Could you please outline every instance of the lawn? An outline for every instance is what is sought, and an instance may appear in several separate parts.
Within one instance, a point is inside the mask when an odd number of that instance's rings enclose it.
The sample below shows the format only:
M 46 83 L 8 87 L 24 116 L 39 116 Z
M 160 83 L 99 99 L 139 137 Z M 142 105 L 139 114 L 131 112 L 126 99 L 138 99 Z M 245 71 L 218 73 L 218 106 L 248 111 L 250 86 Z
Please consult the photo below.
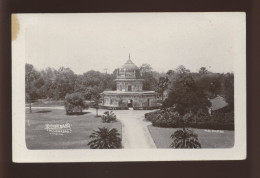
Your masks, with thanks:
M 43 100 L 38 100 L 32 103 L 32 106 L 35 107 L 49 107 L 60 106 L 64 106 L 64 101 L 62 100 L 56 100 L 58 101 L 52 100 L 47 100 L 41 99 Z M 29 103 L 25 103 L 25 106 L 28 107 L 31 105 Z
M 234 144 L 234 131 L 222 131 L 225 133 L 211 132 L 207 132 L 203 129 L 193 129 L 193 130 L 198 136 L 199 141 L 201 144 L 202 148 L 232 148 Z M 163 128 L 155 127 L 149 124 L 148 128 L 155 143 L 158 149 L 159 148 L 169 148 L 169 147 L 172 142 L 172 138 L 171 140 L 170 135 L 179 129 L 173 128 Z
M 115 128 L 119 131 L 120 135 L 122 135 L 122 128 L 120 122 L 108 123 L 102 123 L 101 117 L 97 117 L 93 114 L 89 112 L 86 112 L 82 115 L 73 115 L 69 116 L 65 114 L 65 110 L 57 109 L 33 109 L 33 113 L 29 113 L 29 109 L 26 109 L 26 144 L 28 149 L 87 149 L 90 147 L 87 145 L 90 140 L 89 136 L 92 132 L 92 130 L 96 130 L 100 127 Z M 63 135 L 55 135 L 49 133 L 45 128 L 47 124 L 60 124 L 60 125 L 68 123 L 71 125 L 71 133 L 63 133 Z

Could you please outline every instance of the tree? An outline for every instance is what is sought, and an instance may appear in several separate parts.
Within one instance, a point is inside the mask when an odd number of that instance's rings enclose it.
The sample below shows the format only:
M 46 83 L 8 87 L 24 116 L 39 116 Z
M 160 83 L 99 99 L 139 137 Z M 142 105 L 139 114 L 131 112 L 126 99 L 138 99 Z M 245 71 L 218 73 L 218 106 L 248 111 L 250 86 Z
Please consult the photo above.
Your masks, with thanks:
M 185 66 L 181 65 L 180 66 L 175 69 L 177 70 L 175 70 L 177 74 L 182 75 L 190 73 L 190 70 L 185 68 Z
M 208 96 L 206 97 L 212 98 L 216 97 L 221 91 L 221 80 L 222 80 L 220 75 L 216 74 L 206 74 L 199 76 L 199 77 L 196 81 L 198 88 L 202 91 Z
M 169 76 L 173 75 L 175 73 L 174 70 L 168 70 L 166 74 Z
M 103 74 L 102 73 L 98 71 L 91 70 L 83 74 L 85 84 L 88 86 L 100 86 L 102 83 Z
M 163 93 L 168 86 L 169 82 L 169 80 L 167 76 L 165 77 L 160 77 L 159 80 L 158 85 L 157 92 L 161 94 L 162 98 L 163 101 Z
M 62 67 L 57 71 L 56 70 L 55 78 L 52 85 L 53 85 L 54 89 L 54 98 L 57 99 L 64 99 L 65 95 L 69 93 L 69 94 L 74 92 L 74 87 L 77 76 L 74 73 L 70 68 L 66 68 Z
M 57 72 L 58 71 L 52 68 L 49 67 L 41 71 L 41 75 L 44 81 L 44 85 L 42 86 L 40 90 L 41 90 L 40 93 L 41 91 L 41 96 L 44 98 L 55 98 L 55 93 L 57 93 L 56 90 L 55 84 L 55 80 Z
M 117 149 L 122 147 L 121 142 L 120 134 L 119 134 L 117 129 L 114 128 L 110 130 L 108 128 L 104 127 L 102 128 L 98 128 L 98 130 L 97 131 L 93 130 L 93 132 L 89 137 L 93 139 L 93 140 L 88 143 L 91 149 Z
M 93 95 L 96 95 L 104 91 L 105 90 L 115 90 L 116 88 L 116 81 L 115 83 L 116 74 L 106 74 L 91 70 L 87 72 L 82 75 L 78 75 L 76 80 L 74 90 L 78 92 L 82 92 L 84 95 L 85 99 L 90 100 Z
M 32 82 L 36 79 L 36 71 L 33 66 L 34 65 L 28 64 L 26 62 L 25 69 L 25 76 L 26 88 L 26 92 L 30 106 L 30 113 L 32 113 L 31 104 L 32 103 L 31 98 L 31 89 L 32 85 L 31 87 Z
M 65 102 L 64 102 L 66 113 L 67 115 L 74 114 L 82 114 L 83 109 L 86 109 L 87 107 L 85 103 L 84 102 L 84 98 L 82 94 L 80 93 L 73 93 L 71 94 L 67 94 L 65 98 Z
M 88 85 L 86 79 L 85 81 L 85 77 L 83 75 L 79 75 L 76 80 L 74 89 L 76 93 L 77 92 L 81 92 L 83 94 L 85 99 L 87 100 L 91 100 L 91 98 L 93 95 L 97 95 L 100 91 L 101 92 L 100 86 L 95 86 L 97 85 L 91 86 L 93 85 Z
M 142 64 L 140 68 L 139 68 L 141 73 L 148 73 L 152 71 L 152 68 L 150 64 Z
M 153 77 L 152 73 L 143 73 L 142 78 L 144 79 L 143 84 L 143 90 L 149 91 L 150 90 L 156 90 L 157 88 L 157 80 Z
M 209 71 L 205 68 L 207 67 L 201 67 L 199 71 L 199 74 L 207 74 L 208 72 Z
M 102 79 L 101 90 L 102 90 L 101 92 L 105 90 L 116 90 L 116 81 L 115 83 L 116 76 L 115 76 L 112 74 L 103 74 Z
M 93 102 L 93 106 L 96 110 L 96 117 L 98 117 L 98 112 L 100 100 L 101 96 L 98 94 L 94 95 L 92 97 Z
M 224 77 L 224 82 L 223 86 L 225 98 L 227 102 L 233 110 L 234 106 L 234 74 L 232 73 L 227 73 Z
M 206 110 L 211 104 L 210 102 L 204 93 L 204 92 L 199 89 L 193 78 L 189 75 L 184 75 L 186 76 L 180 76 L 172 83 L 168 97 L 164 102 L 163 105 L 165 107 L 172 107 L 174 104 L 176 108 L 176 111 L 180 113 L 181 115 L 185 115 L 187 113 L 191 113 L 196 114 L 199 109 Z
M 198 135 L 193 132 L 193 131 L 189 129 L 183 128 L 182 130 L 178 130 L 176 131 L 170 136 L 173 141 L 171 145 L 169 146 L 172 148 L 201 148 L 201 145 L 198 140 Z

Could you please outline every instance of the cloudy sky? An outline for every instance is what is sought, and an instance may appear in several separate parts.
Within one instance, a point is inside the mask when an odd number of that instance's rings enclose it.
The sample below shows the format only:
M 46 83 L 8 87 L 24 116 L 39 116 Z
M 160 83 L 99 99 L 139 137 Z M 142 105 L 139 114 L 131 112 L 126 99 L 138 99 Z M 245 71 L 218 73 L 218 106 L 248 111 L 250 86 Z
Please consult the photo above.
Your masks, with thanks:
M 180 65 L 183 65 L 192 71 L 198 71 L 203 66 L 214 72 L 233 72 L 233 64 L 235 60 L 235 50 L 237 39 L 241 38 L 240 31 L 243 20 L 239 14 L 225 13 L 121 13 L 115 14 L 111 13 L 105 14 L 29 14 L 17 16 L 21 26 L 25 32 L 25 59 L 27 63 L 31 63 L 39 70 L 48 67 L 52 67 L 57 69 L 62 66 L 71 68 L 75 73 L 80 74 L 92 69 L 103 72 L 106 68 L 111 72 L 125 63 L 130 52 L 132 61 L 139 66 L 144 63 L 149 63 L 156 70 L 160 72 L 165 72 L 170 69 L 174 69 Z

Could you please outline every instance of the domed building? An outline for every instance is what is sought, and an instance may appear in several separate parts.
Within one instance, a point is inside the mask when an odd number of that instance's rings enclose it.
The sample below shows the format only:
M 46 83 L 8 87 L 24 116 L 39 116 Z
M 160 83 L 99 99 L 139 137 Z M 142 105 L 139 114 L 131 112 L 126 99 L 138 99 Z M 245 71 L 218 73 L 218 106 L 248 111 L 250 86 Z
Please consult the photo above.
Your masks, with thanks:
M 105 91 L 101 93 L 102 99 L 102 104 L 103 108 L 110 109 L 126 109 L 130 108 L 137 109 L 154 109 L 158 107 L 157 104 L 157 95 L 159 94 L 154 91 L 143 91 L 143 80 L 140 74 L 139 68 L 132 62 L 129 54 L 129 58 L 126 62 L 121 68 L 117 70 L 117 76 L 116 80 L 117 86 L 117 90 L 115 91 Z

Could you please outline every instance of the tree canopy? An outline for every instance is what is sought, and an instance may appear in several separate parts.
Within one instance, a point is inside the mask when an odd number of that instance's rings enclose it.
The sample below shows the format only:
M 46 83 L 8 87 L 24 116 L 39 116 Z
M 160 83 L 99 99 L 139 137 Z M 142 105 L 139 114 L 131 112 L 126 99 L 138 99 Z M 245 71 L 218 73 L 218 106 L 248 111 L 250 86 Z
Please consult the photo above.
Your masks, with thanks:
M 205 67 L 201 67 L 198 72 L 192 72 L 184 66 L 180 66 L 175 69 L 170 69 L 165 73 L 160 73 L 152 70 L 152 67 L 148 64 L 143 64 L 138 70 L 140 78 L 144 79 L 143 84 L 143 90 L 147 90 L 156 91 L 162 94 L 163 91 L 168 91 L 168 99 L 164 101 L 164 106 L 171 106 L 175 104 L 181 112 L 179 113 L 192 112 L 196 113 L 200 109 L 206 109 L 209 105 L 208 99 L 216 97 L 218 95 L 223 96 L 231 107 L 231 110 L 234 104 L 234 74 L 232 73 L 221 74 L 208 71 Z M 115 69 L 112 74 L 91 70 L 79 75 L 76 74 L 69 68 L 62 67 L 57 70 L 49 67 L 40 71 L 36 70 L 32 64 L 26 64 L 25 67 L 26 95 L 26 102 L 33 101 L 37 99 L 46 99 L 63 100 L 67 94 L 78 92 L 83 94 L 85 100 L 93 100 L 94 97 L 106 90 L 116 90 L 116 84 L 115 80 L 117 76 L 118 69 Z
M 100 93 L 105 90 L 116 90 L 116 84 L 114 80 L 116 76 L 113 74 L 107 74 L 92 70 L 87 72 L 82 75 L 76 75 L 70 68 L 66 68 L 62 67 L 57 70 L 49 67 L 43 70 L 39 71 L 35 70 L 32 64 L 26 64 L 26 95 L 28 100 L 29 92 L 30 94 L 31 100 L 49 98 L 57 100 L 61 99 L 62 100 L 65 98 L 66 94 L 70 94 L 76 92 L 81 92 L 84 96 L 84 98 L 90 100 L 93 95 Z M 28 90 L 30 85 L 30 93 Z
M 171 106 L 175 105 L 177 111 L 182 115 L 192 112 L 193 114 L 197 113 L 199 109 L 202 109 L 207 110 L 207 107 L 211 106 L 210 105 L 210 103 L 208 99 L 204 93 L 198 88 L 196 83 L 191 75 L 184 76 L 180 75 L 177 79 L 177 80 L 173 82 L 170 88 L 169 96 L 168 97 L 163 104 L 167 107 L 171 107 Z

